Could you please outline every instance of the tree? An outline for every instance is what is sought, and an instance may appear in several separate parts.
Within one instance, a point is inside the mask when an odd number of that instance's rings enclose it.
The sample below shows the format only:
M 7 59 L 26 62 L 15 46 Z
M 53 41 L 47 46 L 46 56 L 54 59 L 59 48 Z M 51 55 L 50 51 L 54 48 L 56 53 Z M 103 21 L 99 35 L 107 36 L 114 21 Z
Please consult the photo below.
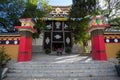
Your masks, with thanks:
M 73 1 L 74 3 L 72 6 L 71 12 L 70 13 L 70 17 L 83 17 L 92 13 L 94 13 L 98 5 L 97 6 L 98 2 L 97 0 L 75 0 Z
M 120 15 L 120 0 L 105 0 L 105 3 L 103 7 L 104 7 L 103 11 L 104 15 L 105 13 L 106 15 L 109 19 L 112 19 L 112 17 L 117 16 L 119 13 Z
M 26 8 L 22 16 L 20 17 L 23 18 L 34 18 L 32 19 L 44 17 L 52 8 L 52 7 L 48 5 L 48 0 L 39 0 L 41 1 L 37 0 L 28 0 L 26 3 Z M 44 21 L 38 20 L 37 19 L 36 25 L 34 27 L 37 31 L 38 32 L 33 34 L 33 38 L 39 38 L 39 34 L 40 34 L 42 30 L 46 29 L 46 26 Z
M 120 0 L 104 0 L 105 5 L 104 3 L 103 6 L 101 8 L 101 14 L 106 16 L 108 18 L 108 22 L 111 24 L 116 24 L 120 26 Z
M 14 25 L 19 24 L 19 20 L 18 20 L 22 13 L 23 13 L 25 6 L 25 4 L 23 0 L 3 0 L 5 1 L 0 1 L 0 24 L 1 22 L 8 31 L 9 32 L 14 30 L 13 27 Z
M 52 9 L 52 7 L 48 5 L 48 0 L 3 0 L 5 1 L 0 1 L 0 23 L 1 23 L 3 27 L 4 24 L 4 26 L 8 31 L 9 32 L 14 30 L 14 26 L 20 25 L 19 18 L 32 18 L 34 20 L 36 18 L 40 18 L 44 16 L 46 16 L 44 15 Z M 36 35 L 35 33 L 33 37 L 39 37 L 40 32 L 41 34 L 41 29 L 42 31 L 45 27 L 45 25 L 44 21 L 37 20 L 39 21 L 36 22 L 36 26 L 35 27 L 38 31 L 38 32 Z
M 74 3 L 71 9 L 70 16 L 70 18 L 81 18 L 81 19 L 79 22 L 77 19 L 73 22 L 70 21 L 70 26 L 72 27 L 70 27 L 73 31 L 74 35 L 74 39 L 75 43 L 81 43 L 84 45 L 82 46 L 87 46 L 86 40 L 87 41 L 89 39 L 88 34 L 86 31 L 88 27 L 89 18 L 84 19 L 84 17 L 88 15 L 95 14 L 96 12 L 97 6 L 98 8 L 98 4 L 97 0 L 74 0 Z
M 110 22 L 110 24 L 118 25 L 120 28 L 120 17 L 119 17 L 112 19 Z
M 45 11 L 46 14 L 50 12 L 52 10 L 52 6 L 48 5 L 49 1 L 50 0 L 40 0 L 39 3 L 41 3 L 42 6 L 44 11 Z
M 44 15 L 45 14 L 43 10 L 40 9 L 42 8 L 37 8 L 37 6 L 38 0 L 27 0 L 25 10 L 22 15 L 21 18 L 31 18 L 40 17 Z

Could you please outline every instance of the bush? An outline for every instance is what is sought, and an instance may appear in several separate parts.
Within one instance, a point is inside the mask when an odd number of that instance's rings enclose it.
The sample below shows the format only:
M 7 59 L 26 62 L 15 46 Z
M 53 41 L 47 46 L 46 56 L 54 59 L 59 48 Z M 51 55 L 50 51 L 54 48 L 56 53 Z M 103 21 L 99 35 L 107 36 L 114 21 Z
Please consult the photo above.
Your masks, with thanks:
M 71 48 L 70 47 L 66 47 L 65 50 L 66 53 L 71 53 Z
M 3 46 L 1 47 L 0 48 L 0 67 L 4 67 L 11 59 L 9 55 L 7 55 L 7 53 L 5 51 L 5 47 Z
M 120 63 L 120 49 L 117 53 L 117 57 L 116 57 L 119 61 L 119 65 Z
M 48 54 L 50 54 L 51 50 L 47 48 L 46 50 L 45 48 L 45 53 Z

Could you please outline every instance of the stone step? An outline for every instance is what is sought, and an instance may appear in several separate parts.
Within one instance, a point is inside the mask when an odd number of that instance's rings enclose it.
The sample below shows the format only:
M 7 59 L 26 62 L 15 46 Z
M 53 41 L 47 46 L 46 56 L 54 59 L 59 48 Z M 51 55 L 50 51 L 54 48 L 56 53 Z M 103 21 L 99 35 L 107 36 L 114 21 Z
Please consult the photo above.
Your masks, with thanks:
M 115 64 L 111 63 L 106 63 L 100 62 L 102 63 L 98 62 L 100 63 L 95 63 L 91 62 L 87 63 L 83 62 L 85 63 L 80 62 L 82 63 L 55 63 L 57 62 L 50 63 L 42 62 L 44 63 L 40 62 L 41 63 L 37 62 L 38 63 L 34 62 L 30 62 L 32 63 L 16 63 L 9 66 L 15 67 L 13 66 L 17 67 L 15 66 L 38 66 L 36 65 L 40 66 L 38 65 L 42 66 L 46 65 L 44 66 L 72 66 L 73 65 L 80 66 L 84 65 L 82 66 L 88 66 L 86 65 L 90 66 L 94 66 L 92 65 L 99 66 L 111 66 Z
M 61 61 L 65 59 L 58 57 L 61 59 L 59 59 L 55 58 L 57 59 L 52 58 L 48 58 L 44 60 L 38 61 L 34 61 L 22 62 L 18 62 L 13 64 L 34 64 L 32 63 L 37 64 L 35 63 L 39 64 L 37 63 L 41 64 L 42 62 L 40 61 L 45 61 L 42 63 L 51 63 L 49 62 L 44 62 L 49 60 L 50 60 L 50 59 L 56 62 L 59 61 Z M 96 63 L 100 64 L 105 63 L 109 63 L 110 65 L 110 62 L 108 61 L 78 61 L 76 62 L 72 62 L 72 64 L 77 63 L 88 64 L 89 63 L 90 64 L 95 63 L 98 64 Z M 71 59 L 70 59 L 71 61 L 73 60 Z M 68 63 L 63 63 L 66 64 Z M 68 59 L 69 59 L 69 58 L 68 57 Z M 66 60 L 67 60 L 67 59 L 66 58 Z
M 13 69 L 12 71 L 10 68 L 9 72 L 12 73 L 30 73 L 28 72 L 37 73 L 35 72 L 39 73 L 43 72 L 44 73 L 89 73 L 93 72 L 91 73 L 96 72 L 102 72 L 106 73 L 115 72 L 115 69 L 55 69 L 51 70 L 50 68 L 49 70 L 47 69 L 42 70 L 44 69 L 26 69 L 28 70 L 23 69 L 19 70 L 21 69 L 17 70 Z
M 104 74 L 103 72 L 93 73 L 88 72 L 90 73 L 42 73 L 44 72 L 38 73 L 34 73 L 30 72 L 32 73 L 16 73 L 18 74 L 14 73 L 10 73 L 10 75 L 8 72 L 7 76 L 10 77 L 55 77 L 53 78 L 58 77 L 81 77 L 79 76 L 84 77 L 82 76 L 86 77 L 84 76 L 89 77 L 92 76 L 90 77 L 104 76 L 116 76 L 116 73 L 112 73 L 106 74 L 107 73 Z
M 114 67 L 114 65 L 110 66 L 112 65 L 23 65 L 19 66 L 10 66 L 9 69 L 113 69 Z
M 57 78 L 59 77 L 55 78 L 47 78 L 43 77 L 45 78 L 39 77 L 41 78 L 37 77 L 24 78 L 22 77 L 17 78 L 19 77 L 6 78 L 3 80 L 120 80 L 120 77 L 115 76 L 103 77 L 83 77 L 79 76 L 81 77 L 74 77 L 76 78 L 70 77 L 66 77 L 62 78 L 64 77 Z
M 42 70 L 40 71 L 44 70 L 48 71 L 47 70 L 53 71 L 54 70 L 58 71 L 56 70 L 74 70 L 72 71 L 77 70 L 84 71 L 82 70 L 86 71 L 88 70 L 91 71 L 96 70 L 97 72 L 97 70 L 101 71 L 105 70 L 103 71 L 114 71 L 115 70 L 114 66 L 113 68 L 78 68 L 72 67 L 74 68 L 70 67 L 72 68 L 63 67 L 59 67 L 51 68 L 50 67 L 46 68 L 29 68 L 25 67 L 27 68 L 22 67 L 18 68 L 9 68 L 9 71 L 15 71 L 20 70 L 18 71 L 29 70 Z
M 94 64 L 99 65 L 104 64 L 108 65 L 106 64 L 110 64 L 110 65 L 114 63 L 106 62 L 91 62 L 93 61 L 89 62 L 70 62 L 66 63 L 68 62 L 63 62 L 63 60 L 57 61 L 58 60 L 51 62 L 47 62 L 51 60 L 47 60 L 45 61 L 41 62 L 43 61 L 37 62 L 20 62 L 12 64 L 14 65 L 23 65 L 21 64 L 25 65 L 38 64 L 52 64 L 50 65 L 55 64 L 64 64 L 62 65 L 67 64 L 67 65 L 70 64 Z
M 90 62 L 79 62 L 75 63 L 77 62 L 71 63 L 59 63 L 53 62 L 55 63 L 51 63 L 47 62 L 49 63 L 45 62 L 25 62 L 15 63 L 11 65 L 10 66 L 10 67 L 14 67 L 21 66 L 19 67 L 26 66 L 64 66 L 62 67 L 71 66 L 103 66 L 101 67 L 106 66 L 114 66 L 115 64 L 108 62 L 96 62 L 92 61 Z
M 115 70 L 114 64 L 107 61 L 98 61 L 86 60 L 82 61 L 78 60 L 81 59 L 75 55 L 71 56 L 63 56 L 59 57 L 55 56 L 48 56 L 47 54 L 47 58 L 45 57 L 44 56 L 37 60 L 40 60 L 38 61 L 21 62 L 12 64 L 9 65 L 8 75 L 8 79 L 13 80 L 19 80 L 17 79 L 25 80 L 45 80 L 64 80 L 82 80 L 81 78 L 83 78 L 83 80 L 89 80 L 90 79 L 97 80 L 96 76 L 97 77 L 101 77 L 100 80 L 104 80 L 103 77 L 114 77 L 111 79 L 113 80 L 114 80 L 113 78 L 116 77 L 117 74 Z M 112 78 L 107 78 L 105 78 L 109 80 Z M 82 56 L 81 58 L 83 58 Z M 14 79 L 15 77 L 16 79 Z M 93 77 L 95 78 L 92 78 Z

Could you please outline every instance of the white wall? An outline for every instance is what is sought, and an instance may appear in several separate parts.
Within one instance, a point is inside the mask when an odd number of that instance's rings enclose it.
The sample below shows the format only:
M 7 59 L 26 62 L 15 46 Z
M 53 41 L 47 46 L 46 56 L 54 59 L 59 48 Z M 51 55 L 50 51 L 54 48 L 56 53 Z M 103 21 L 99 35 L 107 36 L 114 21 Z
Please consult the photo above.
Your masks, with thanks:
M 43 34 L 42 32 L 39 36 L 39 38 L 35 39 L 33 39 L 32 44 L 33 45 L 37 45 L 42 46 L 43 44 Z

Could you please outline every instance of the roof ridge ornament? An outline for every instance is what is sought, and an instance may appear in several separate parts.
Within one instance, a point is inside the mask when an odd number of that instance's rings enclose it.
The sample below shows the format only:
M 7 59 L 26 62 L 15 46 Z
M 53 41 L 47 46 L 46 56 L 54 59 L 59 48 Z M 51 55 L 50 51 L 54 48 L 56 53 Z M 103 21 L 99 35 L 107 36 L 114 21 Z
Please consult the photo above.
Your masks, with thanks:
M 57 14 L 61 14 L 59 13 L 62 12 L 62 11 L 58 6 L 55 10 Z

